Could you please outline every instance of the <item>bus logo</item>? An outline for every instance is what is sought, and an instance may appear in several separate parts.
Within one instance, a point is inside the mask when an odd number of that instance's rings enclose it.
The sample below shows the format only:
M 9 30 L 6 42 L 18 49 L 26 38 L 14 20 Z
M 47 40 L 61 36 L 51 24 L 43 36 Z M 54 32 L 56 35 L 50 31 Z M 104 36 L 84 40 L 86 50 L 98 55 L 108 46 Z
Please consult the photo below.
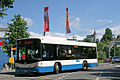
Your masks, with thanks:
M 80 60 L 76 60 L 76 62 L 80 62 Z

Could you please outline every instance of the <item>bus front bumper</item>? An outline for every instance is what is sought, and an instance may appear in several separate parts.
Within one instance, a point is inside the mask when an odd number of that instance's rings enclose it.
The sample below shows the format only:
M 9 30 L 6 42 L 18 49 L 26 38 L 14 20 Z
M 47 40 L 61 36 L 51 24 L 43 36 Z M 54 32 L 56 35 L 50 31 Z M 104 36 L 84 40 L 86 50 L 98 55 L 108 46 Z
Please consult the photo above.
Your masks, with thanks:
M 22 72 L 27 73 L 32 72 L 30 73 L 35 72 L 39 72 L 39 70 L 35 68 L 16 68 L 16 72 Z
M 41 67 L 29 68 L 18 68 L 17 66 L 16 71 L 17 72 L 31 72 L 32 74 L 32 72 L 36 73 L 34 72 L 40 73 L 53 72 L 54 71 L 54 67 L 52 66 L 48 66 L 50 67 Z

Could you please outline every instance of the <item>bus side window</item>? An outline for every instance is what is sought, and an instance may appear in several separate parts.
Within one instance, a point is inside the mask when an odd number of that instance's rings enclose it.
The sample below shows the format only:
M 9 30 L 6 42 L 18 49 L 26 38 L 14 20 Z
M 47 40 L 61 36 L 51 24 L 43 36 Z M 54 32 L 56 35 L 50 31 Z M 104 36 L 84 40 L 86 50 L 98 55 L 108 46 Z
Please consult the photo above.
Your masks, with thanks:
M 49 51 L 47 50 L 45 50 L 43 54 L 43 58 L 48 57 L 49 57 Z
M 59 57 L 64 57 L 65 55 L 65 54 L 64 50 L 59 50 Z

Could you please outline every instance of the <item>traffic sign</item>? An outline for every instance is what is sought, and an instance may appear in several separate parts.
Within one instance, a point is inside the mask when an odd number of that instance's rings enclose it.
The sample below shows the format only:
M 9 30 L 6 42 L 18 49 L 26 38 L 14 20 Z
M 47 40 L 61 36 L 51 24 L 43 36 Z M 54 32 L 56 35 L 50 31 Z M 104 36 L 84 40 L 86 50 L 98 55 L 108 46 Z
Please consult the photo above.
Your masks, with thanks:
M 12 50 L 16 50 L 16 48 L 12 48 Z
M 10 58 L 9 59 L 9 63 L 14 63 L 14 58 L 12 57 Z

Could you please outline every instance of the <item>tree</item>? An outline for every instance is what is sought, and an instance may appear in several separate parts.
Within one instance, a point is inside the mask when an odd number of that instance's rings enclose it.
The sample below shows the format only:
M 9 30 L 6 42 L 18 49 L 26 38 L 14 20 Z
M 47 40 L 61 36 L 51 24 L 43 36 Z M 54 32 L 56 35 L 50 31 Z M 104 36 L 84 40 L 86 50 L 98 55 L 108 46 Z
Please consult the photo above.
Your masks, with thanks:
M 117 38 L 120 38 L 120 35 L 118 35 Z
M 107 58 L 110 57 L 109 54 L 109 45 L 105 44 L 103 51 L 104 52 L 105 52 Z
M 104 51 L 105 45 L 106 44 L 102 42 L 98 42 L 100 43 L 97 43 L 98 57 L 99 60 L 103 60 L 106 59 L 106 52 Z
M 120 56 L 120 47 L 115 47 L 115 56 Z
M 88 38 L 86 38 L 82 41 L 87 42 L 92 42 L 92 40 Z
M 4 18 L 3 17 L 3 16 L 8 14 L 3 13 L 7 10 L 9 9 L 7 8 L 13 8 L 13 6 L 14 0 L 0 0 L 0 17 Z
M 111 29 L 107 28 L 105 30 L 105 34 L 103 36 L 101 40 L 103 42 L 108 42 L 109 40 L 109 42 L 113 40 L 113 35 Z
M 8 28 L 9 28 L 8 32 L 6 32 L 4 37 L 7 41 L 8 39 L 8 43 L 5 43 L 5 48 L 7 48 L 7 52 L 10 53 L 11 49 L 10 51 L 12 45 L 12 47 L 16 47 L 16 40 L 21 38 L 25 38 L 29 37 L 29 33 L 28 35 L 27 30 L 29 28 L 25 27 L 27 26 L 27 22 L 23 19 L 22 19 L 20 14 L 16 15 L 14 15 L 14 19 L 10 20 L 12 21 L 12 23 L 8 23 Z

